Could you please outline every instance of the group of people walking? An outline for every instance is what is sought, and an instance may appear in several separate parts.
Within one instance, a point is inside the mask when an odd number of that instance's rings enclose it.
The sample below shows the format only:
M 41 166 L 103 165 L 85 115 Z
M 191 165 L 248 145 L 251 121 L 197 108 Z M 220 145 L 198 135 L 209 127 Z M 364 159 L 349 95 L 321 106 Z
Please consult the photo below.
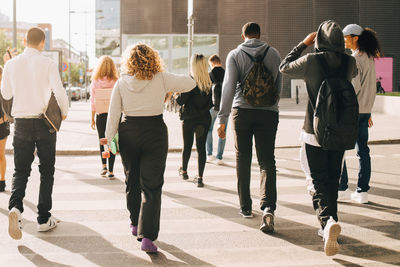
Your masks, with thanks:
M 261 30 L 258 24 L 251 22 L 245 24 L 242 29 L 243 43 L 229 53 L 226 59 L 226 73 L 222 66 L 221 60 L 216 54 L 207 59 L 203 54 L 195 54 L 191 59 L 190 75 L 178 75 L 165 71 L 157 51 L 145 44 L 137 44 L 127 49 L 123 56 L 120 76 L 111 58 L 106 56 L 101 57 L 93 75 L 91 84 L 92 128 L 97 128 L 100 142 L 100 155 L 118 133 L 119 150 L 125 174 L 127 208 L 130 215 L 130 232 L 139 239 L 143 251 L 155 253 L 158 249 L 154 242 L 159 234 L 162 190 L 168 149 L 168 131 L 163 119 L 164 102 L 170 97 L 174 97 L 181 107 L 179 116 L 182 121 L 183 142 L 182 165 L 179 169 L 179 175 L 184 181 L 189 178 L 187 167 L 195 137 L 198 156 L 198 172 L 193 180 L 198 187 L 204 187 L 204 171 L 207 160 L 222 164 L 228 120 L 231 112 L 236 156 L 237 187 L 240 205 L 239 214 L 245 218 L 253 217 L 250 189 L 253 137 L 260 171 L 260 200 L 259 207 L 262 212 L 260 230 L 266 233 L 273 233 L 277 198 L 276 179 L 275 142 L 279 120 L 279 96 L 282 89 L 282 74 L 305 79 L 309 98 L 301 139 L 303 143 L 302 165 L 309 183 L 308 187 L 321 227 L 317 233 L 323 237 L 325 254 L 334 256 L 339 250 L 337 239 L 341 229 L 338 223 L 337 208 L 338 193 L 343 200 L 348 192 L 346 167 L 342 162 L 345 149 L 326 149 L 318 142 L 314 128 L 314 109 L 321 85 L 330 71 L 340 69 L 341 78 L 352 82 L 359 105 L 359 129 L 356 145 L 360 163 L 359 185 L 351 199 L 365 204 L 371 171 L 368 145 L 368 126 L 373 126 L 370 116 L 375 94 L 375 81 L 374 58 L 383 55 L 375 34 L 371 29 L 364 29 L 357 25 L 350 25 L 342 29 L 335 21 L 324 21 L 315 32 L 310 34 L 291 51 L 282 61 L 279 52 L 261 39 Z M 1 85 L 1 93 L 4 100 L 13 99 L 12 115 L 15 119 L 14 150 L 15 170 L 9 207 L 9 233 L 12 238 L 20 239 L 22 235 L 22 201 L 36 146 L 40 162 L 41 182 L 38 209 L 38 231 L 48 231 L 58 224 L 51 216 L 51 195 L 54 177 L 55 147 L 56 133 L 49 132 L 40 117 L 51 92 L 55 94 L 65 120 L 68 110 L 67 100 L 55 64 L 39 53 L 44 47 L 44 32 L 38 28 L 28 30 L 26 51 L 6 64 Z M 111 155 L 107 162 L 103 157 L 101 174 L 112 180 L 115 156 Z M 219 139 L 216 157 L 213 157 L 212 131 L 217 117 L 219 123 L 217 131 Z M 302 52 L 313 44 L 316 51 L 301 57 Z M 353 56 L 345 55 L 345 47 L 353 50 Z M 0 173 L 3 171 L 0 156 Z M 212 69 L 208 73 L 208 63 Z M 268 88 L 268 92 L 263 92 L 263 88 Z

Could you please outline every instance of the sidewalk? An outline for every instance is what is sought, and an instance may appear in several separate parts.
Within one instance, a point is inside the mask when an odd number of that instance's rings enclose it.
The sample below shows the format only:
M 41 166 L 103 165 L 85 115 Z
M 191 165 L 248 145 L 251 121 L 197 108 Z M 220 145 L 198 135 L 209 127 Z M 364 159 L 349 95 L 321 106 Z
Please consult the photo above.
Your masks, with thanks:
M 62 125 L 61 130 L 58 134 L 57 139 L 57 153 L 61 155 L 91 155 L 99 153 L 97 131 L 91 129 L 90 124 L 91 113 L 89 102 L 72 102 L 69 114 L 67 119 Z M 294 147 L 299 146 L 299 137 L 303 123 L 305 111 L 305 102 L 296 105 L 295 100 L 285 98 L 280 101 L 280 119 L 275 147 L 279 148 Z M 400 143 L 400 115 L 396 116 L 381 114 L 373 114 L 374 127 L 370 129 L 370 141 L 374 143 Z M 164 112 L 164 120 L 168 127 L 169 135 L 169 151 L 181 151 L 182 147 L 182 131 L 178 113 L 168 112 Z M 227 134 L 226 151 L 234 151 L 234 146 L 232 128 L 232 121 L 230 120 L 228 124 Z M 12 153 L 12 144 L 13 126 L 11 126 L 11 134 L 7 141 L 6 148 L 7 153 Z M 214 125 L 214 140 L 216 140 L 216 129 L 218 125 Z M 218 142 L 214 141 L 214 147 Z

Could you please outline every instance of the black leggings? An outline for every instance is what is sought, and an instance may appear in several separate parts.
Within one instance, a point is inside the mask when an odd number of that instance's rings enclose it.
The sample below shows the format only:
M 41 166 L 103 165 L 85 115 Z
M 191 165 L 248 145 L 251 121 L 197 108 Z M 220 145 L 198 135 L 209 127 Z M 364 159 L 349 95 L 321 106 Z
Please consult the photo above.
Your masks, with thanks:
M 183 134 L 183 140 L 184 146 L 182 156 L 182 167 L 184 171 L 187 171 L 188 162 L 190 157 L 194 138 L 194 134 L 196 134 L 196 145 L 198 156 L 198 173 L 199 177 L 203 177 L 204 170 L 206 161 L 206 149 L 205 145 L 206 143 L 207 135 L 211 122 L 211 116 L 209 112 L 204 118 L 200 119 L 192 119 L 184 120 L 182 124 Z
M 98 133 L 99 139 L 100 139 L 105 137 L 105 132 L 107 119 L 108 113 L 103 113 L 101 114 L 97 114 L 96 117 L 96 126 Z M 114 165 L 115 159 L 115 155 L 112 153 L 110 153 L 110 157 L 108 159 L 108 170 L 111 172 L 113 172 Z M 106 159 L 102 157 L 102 153 L 104 150 L 104 146 L 100 145 L 100 154 L 101 160 L 103 165 L 106 165 Z

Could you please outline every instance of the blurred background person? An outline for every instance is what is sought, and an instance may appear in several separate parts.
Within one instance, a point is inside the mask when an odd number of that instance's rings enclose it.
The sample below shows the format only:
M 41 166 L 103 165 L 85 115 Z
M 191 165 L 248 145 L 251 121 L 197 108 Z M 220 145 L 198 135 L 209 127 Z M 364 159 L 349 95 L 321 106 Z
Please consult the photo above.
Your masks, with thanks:
M 219 165 L 223 164 L 223 154 L 225 146 L 226 139 L 218 138 L 218 142 L 217 153 L 215 157 L 213 154 L 213 137 L 212 133 L 214 124 L 219 110 L 221 98 L 222 89 L 222 85 L 224 78 L 225 71 L 222 66 L 220 58 L 215 54 L 209 57 L 208 62 L 211 68 L 210 77 L 212 84 L 212 93 L 213 107 L 210 109 L 211 121 L 210 127 L 207 136 L 206 144 L 207 154 L 207 161 L 210 162 L 217 160 L 217 164 Z M 225 126 L 225 130 L 226 132 L 227 122 Z
M 92 112 L 91 117 L 91 126 L 94 131 L 97 128 L 99 139 L 104 138 L 111 94 L 111 92 L 118 78 L 118 72 L 116 66 L 110 56 L 101 56 L 99 62 L 93 72 L 92 81 L 90 86 L 91 96 L 91 108 Z M 108 161 L 108 170 L 107 167 L 107 159 L 102 157 L 102 153 L 104 150 L 104 146 L 100 145 L 100 154 L 102 165 L 102 169 L 100 173 L 101 176 L 106 176 L 110 179 L 114 179 L 114 175 L 113 171 L 115 159 L 115 155 L 111 152 Z

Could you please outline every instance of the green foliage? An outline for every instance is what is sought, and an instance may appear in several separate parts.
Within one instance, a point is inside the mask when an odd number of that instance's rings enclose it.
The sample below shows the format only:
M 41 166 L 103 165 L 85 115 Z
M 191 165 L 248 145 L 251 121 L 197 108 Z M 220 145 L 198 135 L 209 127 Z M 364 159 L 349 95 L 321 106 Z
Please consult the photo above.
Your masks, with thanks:
M 4 65 L 3 59 L 3 55 L 6 53 L 7 49 L 8 48 L 12 48 L 13 44 L 11 39 L 7 38 L 5 33 L 3 32 L 5 31 L 0 31 L 0 65 Z M 21 38 L 17 38 L 17 52 L 18 54 L 22 53 L 24 48 L 23 46 L 23 42 Z
M 82 69 L 84 76 L 85 70 L 85 65 L 83 62 L 78 64 L 75 63 L 71 63 L 69 67 L 71 67 L 71 82 L 74 86 L 75 85 L 79 83 L 79 70 Z M 63 72 L 62 78 L 63 82 L 68 82 L 68 70 L 65 72 Z M 64 57 L 62 62 L 66 62 L 67 61 Z
M 400 96 L 400 92 L 387 92 L 384 94 L 380 93 L 376 95 L 387 96 Z

